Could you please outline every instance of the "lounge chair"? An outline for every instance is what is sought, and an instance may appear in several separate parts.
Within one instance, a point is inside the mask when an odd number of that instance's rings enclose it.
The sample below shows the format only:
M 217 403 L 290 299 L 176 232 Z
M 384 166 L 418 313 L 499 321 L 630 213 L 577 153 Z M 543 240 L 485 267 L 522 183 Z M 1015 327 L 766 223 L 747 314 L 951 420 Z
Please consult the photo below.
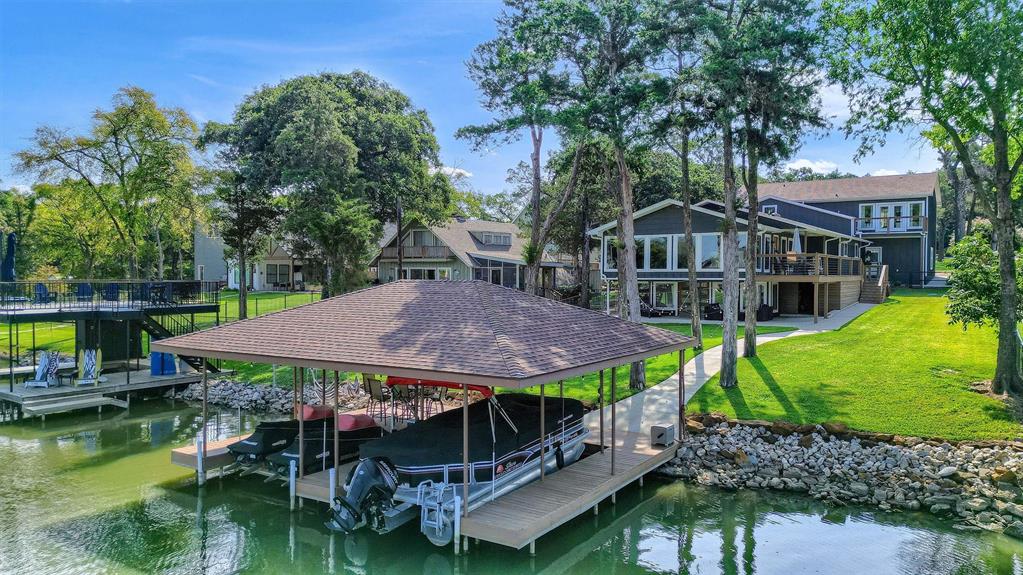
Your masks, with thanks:
M 24 381 L 24 387 L 48 387 L 57 385 L 57 371 L 59 366 L 60 354 L 56 351 L 44 352 L 42 354 L 33 379 Z
M 56 302 L 56 294 L 51 294 L 45 284 L 41 283 L 36 283 L 33 289 L 33 304 L 46 304 Z
M 89 283 L 77 283 L 75 298 L 77 302 L 92 302 L 94 295 L 94 291 L 92 285 Z
M 704 305 L 703 312 L 703 319 L 708 320 L 723 320 L 723 311 L 720 304 L 714 303 Z
M 641 300 L 640 305 L 641 311 L 641 315 L 649 317 L 662 317 L 671 314 L 671 310 L 667 310 L 660 308 L 655 308 L 646 302 Z
M 109 283 L 104 286 L 102 293 L 102 300 L 105 302 L 118 302 L 120 293 L 119 284 L 115 283 Z
M 97 386 L 101 379 L 100 375 L 102 359 L 102 352 L 98 349 L 84 349 L 79 352 L 77 378 L 74 382 L 74 386 L 89 385 Z

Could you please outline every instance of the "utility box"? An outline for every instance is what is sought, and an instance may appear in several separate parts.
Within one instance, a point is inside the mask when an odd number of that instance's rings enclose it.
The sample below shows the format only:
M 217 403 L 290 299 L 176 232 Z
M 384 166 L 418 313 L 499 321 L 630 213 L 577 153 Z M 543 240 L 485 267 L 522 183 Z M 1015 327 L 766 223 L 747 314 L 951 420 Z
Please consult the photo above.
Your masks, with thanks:
M 670 424 L 668 425 L 655 425 L 651 426 L 651 445 L 667 446 L 673 444 L 676 437 L 674 424 Z

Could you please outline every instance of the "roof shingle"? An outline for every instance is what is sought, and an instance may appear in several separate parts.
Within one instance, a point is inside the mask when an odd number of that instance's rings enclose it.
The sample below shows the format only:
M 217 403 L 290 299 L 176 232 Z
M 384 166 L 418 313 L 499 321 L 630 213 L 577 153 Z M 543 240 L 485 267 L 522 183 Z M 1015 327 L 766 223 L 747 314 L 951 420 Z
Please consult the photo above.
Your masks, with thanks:
M 929 196 L 935 192 L 938 181 L 936 172 L 885 176 L 869 176 L 850 178 L 788 182 L 760 183 L 758 189 L 759 197 L 775 196 L 787 199 L 805 202 L 820 202 L 897 199 Z
M 151 343 L 154 350 L 189 355 L 382 374 L 494 386 L 525 387 L 569 377 L 693 346 L 695 340 L 667 330 L 632 322 L 480 281 L 425 281 L 403 280 L 378 286 L 267 315 Z

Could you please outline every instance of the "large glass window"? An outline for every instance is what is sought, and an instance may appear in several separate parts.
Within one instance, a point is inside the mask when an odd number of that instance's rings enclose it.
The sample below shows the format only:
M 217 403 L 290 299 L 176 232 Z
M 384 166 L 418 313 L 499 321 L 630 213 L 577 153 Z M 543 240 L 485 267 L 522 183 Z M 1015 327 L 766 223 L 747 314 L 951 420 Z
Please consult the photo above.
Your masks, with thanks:
M 660 270 L 668 269 L 668 244 L 667 237 L 662 236 L 648 238 L 647 240 L 649 247 L 649 269 Z
M 675 309 L 675 283 L 655 282 L 653 285 L 653 307 L 663 309 Z
M 699 236 L 698 251 L 698 257 L 700 264 L 700 269 L 721 269 L 721 239 L 719 234 L 704 234 Z
M 675 257 L 676 255 L 675 269 L 682 270 L 688 270 L 688 248 L 685 235 L 676 237 L 675 248 Z
M 860 204 L 860 218 L 859 225 L 860 229 L 874 229 L 875 225 L 874 218 L 874 208 L 873 204 Z
M 612 239 L 606 235 L 603 244 L 604 245 L 605 259 L 605 270 L 612 271 L 617 270 L 617 250 Z
M 635 238 L 636 252 L 636 265 L 637 269 L 647 269 L 646 250 L 646 245 L 647 241 L 646 238 Z

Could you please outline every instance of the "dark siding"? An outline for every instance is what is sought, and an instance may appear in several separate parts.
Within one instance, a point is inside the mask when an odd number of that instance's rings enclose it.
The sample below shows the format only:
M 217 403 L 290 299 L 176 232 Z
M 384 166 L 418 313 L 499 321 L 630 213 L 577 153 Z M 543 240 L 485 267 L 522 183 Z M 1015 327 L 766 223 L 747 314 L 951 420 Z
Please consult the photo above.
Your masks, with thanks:
M 808 205 L 813 206 L 854 217 L 858 217 L 859 201 L 838 201 L 836 202 L 804 202 Z
M 911 285 L 916 285 L 920 283 L 921 274 L 925 272 L 921 255 L 921 236 L 902 238 L 874 238 L 872 245 L 882 247 L 882 263 L 888 265 L 890 281 L 894 284 Z
M 784 201 L 766 199 L 761 202 L 761 207 L 768 206 L 777 206 L 778 215 L 785 218 L 848 235 L 851 234 L 852 227 L 849 219 L 836 215 L 830 214 L 798 204 Z M 831 209 L 826 207 L 822 209 Z
M 683 211 L 681 207 L 669 206 L 636 219 L 635 224 L 635 235 L 684 234 L 683 217 Z M 715 216 L 694 210 L 693 215 L 693 233 L 711 233 L 720 232 L 722 227 L 722 219 Z M 739 224 L 739 230 L 745 230 L 745 226 Z M 606 233 L 613 234 L 615 230 L 610 230 Z

